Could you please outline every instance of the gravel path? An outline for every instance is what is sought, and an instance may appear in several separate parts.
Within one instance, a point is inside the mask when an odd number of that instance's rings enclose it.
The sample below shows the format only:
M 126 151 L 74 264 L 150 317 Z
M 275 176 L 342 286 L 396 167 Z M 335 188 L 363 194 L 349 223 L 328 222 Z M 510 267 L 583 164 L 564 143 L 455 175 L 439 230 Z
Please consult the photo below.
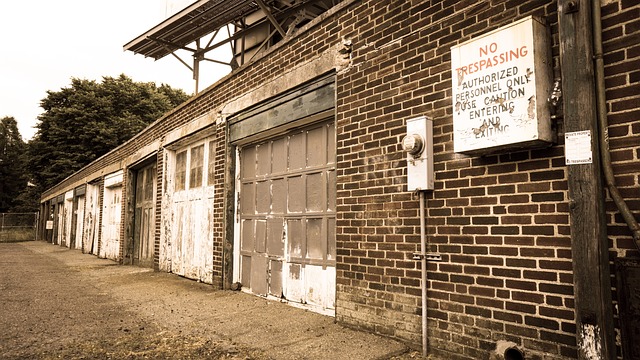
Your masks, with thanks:
M 240 292 L 214 290 L 211 286 L 171 275 L 133 266 L 121 266 L 109 261 L 43 242 L 0 243 L 0 359 L 302 359 L 411 359 L 420 357 L 418 353 L 393 340 L 338 326 L 332 318 Z

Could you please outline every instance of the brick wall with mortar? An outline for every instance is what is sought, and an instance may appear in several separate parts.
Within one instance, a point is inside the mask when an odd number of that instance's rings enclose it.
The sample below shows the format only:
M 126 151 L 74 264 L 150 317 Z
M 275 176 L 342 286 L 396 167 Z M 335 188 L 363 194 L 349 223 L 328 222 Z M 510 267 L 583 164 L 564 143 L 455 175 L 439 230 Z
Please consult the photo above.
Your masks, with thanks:
M 557 12 L 556 1 L 343 1 L 348 5 L 305 28 L 304 32 L 269 51 L 267 55 L 239 69 L 161 119 L 132 140 L 66 180 L 71 183 L 120 160 L 172 130 L 284 73 L 289 69 L 311 59 L 347 38 L 354 44 L 350 67 L 337 72 L 337 199 L 337 321 L 418 344 L 420 340 L 420 266 L 411 257 L 419 248 L 418 200 L 406 191 L 406 162 L 399 146 L 408 118 L 425 114 L 433 117 L 436 188 L 427 198 L 429 251 L 441 253 L 443 262 L 429 264 L 429 351 L 448 359 L 486 359 L 498 340 L 508 340 L 525 348 L 528 358 L 575 358 L 575 331 L 567 189 L 562 141 L 552 148 L 481 157 L 453 154 L 450 59 L 450 47 L 533 13 L 547 20 L 553 35 L 553 56 L 558 59 Z M 618 182 L 633 211 L 638 211 L 639 106 L 638 101 L 638 6 L 630 0 L 606 1 L 603 8 L 611 147 Z M 612 256 L 638 256 L 622 221 L 608 200 L 609 231 L 612 241 Z M 215 240 L 215 279 L 219 286 L 222 267 L 223 221 L 223 191 L 216 195 Z M 219 155 L 216 159 L 216 185 L 223 189 L 225 167 L 225 127 L 216 124 Z M 56 194 L 64 190 L 64 182 L 44 195 Z M 557 132 L 561 140 L 562 124 L 559 120 Z
M 640 192 L 638 188 L 640 184 L 640 118 L 640 2 L 629 0 L 620 0 L 616 1 L 603 1 L 602 14 L 604 62 L 605 66 L 605 78 L 609 131 L 609 143 L 616 183 L 621 193 L 634 213 L 640 212 Z M 634 245 L 624 221 L 621 217 L 612 201 L 607 197 L 608 234 L 612 242 L 612 256 L 625 257 L 639 257 L 640 253 Z
M 156 154 L 156 167 L 157 171 L 156 178 L 156 186 L 155 211 L 154 254 L 153 267 L 155 271 L 159 271 L 160 233 L 161 235 L 162 218 L 161 207 L 164 190 L 164 182 L 163 177 L 165 161 L 163 152 L 159 150 Z
M 420 343 L 420 265 L 411 258 L 419 249 L 418 201 L 403 189 L 406 163 L 399 147 L 406 119 L 424 114 L 434 118 L 434 146 L 436 189 L 428 198 L 428 228 L 430 251 L 442 254 L 443 262 L 429 264 L 429 342 L 433 352 L 447 358 L 473 359 L 486 358 L 498 340 L 512 341 L 525 349 L 529 358 L 576 357 L 571 248 L 563 142 L 550 148 L 483 157 L 453 154 L 450 47 L 531 14 L 544 18 L 553 32 L 553 55 L 558 63 L 557 4 L 553 1 L 507 1 L 485 2 L 459 1 L 376 1 L 354 8 L 352 16 L 343 22 L 341 34 L 354 42 L 353 66 L 338 77 L 338 105 L 338 285 L 337 316 L 340 321 Z M 604 4 L 605 52 L 614 171 L 633 212 L 638 212 L 638 51 L 638 6 L 629 1 L 608 1 Z M 629 233 L 611 201 L 607 202 L 613 254 L 638 256 Z M 556 126 L 560 140 L 563 132 L 561 120 Z

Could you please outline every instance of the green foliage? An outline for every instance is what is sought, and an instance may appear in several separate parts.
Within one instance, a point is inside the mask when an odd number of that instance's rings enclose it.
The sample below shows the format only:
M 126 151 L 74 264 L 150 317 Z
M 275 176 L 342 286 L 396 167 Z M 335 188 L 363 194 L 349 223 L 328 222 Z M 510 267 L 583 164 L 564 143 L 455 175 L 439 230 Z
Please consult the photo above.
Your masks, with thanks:
M 182 90 L 177 90 L 163 84 L 159 88 L 153 83 L 135 82 L 123 74 L 116 78 L 104 77 L 101 83 L 91 80 L 73 78 L 70 87 L 63 88 L 59 91 L 48 91 L 46 98 L 41 101 L 41 107 L 45 110 L 38 118 L 37 131 L 33 139 L 29 144 L 29 168 L 36 183 L 43 190 L 49 188 L 96 159 L 128 140 L 164 114 L 189 98 Z
M 17 121 L 12 117 L 5 117 L 0 120 L 0 212 L 5 212 L 13 210 L 17 203 L 16 199 L 21 192 L 26 189 L 27 181 L 25 174 L 25 165 L 26 159 L 25 155 L 26 145 L 22 139 L 17 126 Z

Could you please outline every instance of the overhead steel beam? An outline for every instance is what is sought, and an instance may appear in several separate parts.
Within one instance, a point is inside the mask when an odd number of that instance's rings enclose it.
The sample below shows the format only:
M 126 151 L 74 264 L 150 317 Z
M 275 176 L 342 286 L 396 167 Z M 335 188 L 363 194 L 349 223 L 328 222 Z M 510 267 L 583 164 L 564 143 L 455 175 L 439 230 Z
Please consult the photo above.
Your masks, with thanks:
M 286 33 L 279 23 L 278 22 L 273 16 L 271 13 L 270 8 L 262 1 L 264 0 L 256 0 L 257 3 L 263 11 L 271 23 L 277 30 L 283 38 L 286 37 Z

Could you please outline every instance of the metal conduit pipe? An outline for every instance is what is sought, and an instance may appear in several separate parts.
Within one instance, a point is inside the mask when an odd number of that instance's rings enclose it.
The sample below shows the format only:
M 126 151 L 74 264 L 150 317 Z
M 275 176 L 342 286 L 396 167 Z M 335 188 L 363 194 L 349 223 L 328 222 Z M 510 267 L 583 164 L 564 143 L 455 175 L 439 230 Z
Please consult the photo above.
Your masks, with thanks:
M 604 72 L 602 37 L 601 15 L 600 0 L 592 0 L 593 43 L 595 66 L 595 78 L 597 113 L 599 132 L 600 149 L 602 162 L 602 168 L 606 184 L 612 198 L 617 207 L 632 233 L 635 245 L 640 252 L 640 226 L 615 185 L 615 179 L 612 167 L 611 158 L 609 150 L 609 141 L 606 102 Z
M 420 213 L 420 228 L 421 250 L 422 257 L 421 258 L 421 275 L 422 307 L 422 353 L 424 358 L 428 357 L 427 338 L 427 269 L 426 246 L 426 225 L 424 199 L 425 199 L 424 191 L 419 191 Z

